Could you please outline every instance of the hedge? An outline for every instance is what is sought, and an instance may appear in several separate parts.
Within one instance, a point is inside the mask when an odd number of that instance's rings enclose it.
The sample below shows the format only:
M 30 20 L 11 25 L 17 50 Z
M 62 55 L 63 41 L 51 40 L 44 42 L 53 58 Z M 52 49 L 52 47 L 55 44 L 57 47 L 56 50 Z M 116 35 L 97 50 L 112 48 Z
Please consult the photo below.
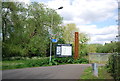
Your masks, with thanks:
M 114 54 L 112 54 L 109 58 L 109 60 L 107 64 L 108 72 L 110 72 L 114 79 L 116 80 L 120 80 L 120 54 L 116 53 Z

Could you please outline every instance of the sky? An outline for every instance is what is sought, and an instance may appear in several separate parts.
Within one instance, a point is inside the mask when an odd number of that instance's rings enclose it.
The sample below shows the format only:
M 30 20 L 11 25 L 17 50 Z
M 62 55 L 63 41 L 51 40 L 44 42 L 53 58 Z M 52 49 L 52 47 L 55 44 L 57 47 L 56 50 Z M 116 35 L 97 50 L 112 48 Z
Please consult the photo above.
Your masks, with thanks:
M 63 9 L 59 10 L 56 10 L 58 14 L 60 14 L 61 17 L 63 17 L 63 24 L 74 23 L 76 24 L 77 28 L 79 28 L 79 32 L 83 32 L 87 34 L 90 38 L 90 41 L 87 43 L 101 43 L 99 44 L 109 43 L 111 41 L 116 41 L 116 36 L 118 33 L 118 28 L 116 20 L 117 20 L 118 16 L 118 7 L 117 0 L 24 0 L 25 3 L 36 2 L 43 3 L 49 7 L 53 9 L 56 9 L 62 6 L 63 6 Z M 23 0 L 19 0 L 17 1 L 22 1 L 23 3 Z

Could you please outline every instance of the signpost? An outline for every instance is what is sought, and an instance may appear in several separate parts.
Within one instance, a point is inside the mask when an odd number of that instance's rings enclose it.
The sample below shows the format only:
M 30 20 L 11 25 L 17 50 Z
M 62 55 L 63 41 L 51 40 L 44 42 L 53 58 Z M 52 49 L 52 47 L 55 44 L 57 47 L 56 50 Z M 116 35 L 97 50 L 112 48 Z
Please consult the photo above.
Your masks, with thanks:
M 78 59 L 79 55 L 78 57 L 79 49 L 79 33 L 77 32 L 75 32 L 75 50 L 74 59 Z
M 56 57 L 67 57 L 72 56 L 72 44 L 57 44 L 56 47 Z
M 92 64 L 93 72 L 94 76 L 98 77 L 98 65 L 95 63 Z
M 52 53 L 51 55 L 52 51 L 52 42 L 56 43 L 57 41 L 57 39 L 51 39 L 50 46 L 50 60 L 49 60 L 51 63 L 51 57 Z

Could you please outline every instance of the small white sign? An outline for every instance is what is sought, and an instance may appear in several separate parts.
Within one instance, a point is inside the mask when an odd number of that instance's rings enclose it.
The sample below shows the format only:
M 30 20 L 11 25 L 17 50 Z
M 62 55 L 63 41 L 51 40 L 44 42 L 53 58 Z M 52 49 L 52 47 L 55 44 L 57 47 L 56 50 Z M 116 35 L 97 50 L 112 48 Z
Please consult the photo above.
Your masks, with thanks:
M 58 45 L 56 54 L 59 55 L 61 54 L 61 47 L 59 46 Z
M 70 46 L 62 46 L 62 51 L 61 56 L 72 56 L 72 47 Z

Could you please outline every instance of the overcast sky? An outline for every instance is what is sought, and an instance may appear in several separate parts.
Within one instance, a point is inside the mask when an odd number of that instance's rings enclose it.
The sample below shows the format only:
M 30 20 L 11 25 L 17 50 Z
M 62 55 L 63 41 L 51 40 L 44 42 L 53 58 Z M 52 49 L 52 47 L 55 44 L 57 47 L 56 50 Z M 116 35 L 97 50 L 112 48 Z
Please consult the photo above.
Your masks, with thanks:
M 25 4 L 26 3 L 32 2 L 35 1 L 41 3 L 43 3 L 49 7 L 53 9 L 56 9 L 60 7 L 61 6 L 65 7 L 64 8 L 60 10 L 57 10 L 58 14 L 60 14 L 63 18 L 63 22 L 64 24 L 71 23 L 75 23 L 80 32 L 84 32 L 84 33 L 88 34 L 91 39 L 89 42 L 90 43 L 99 43 L 104 44 L 105 42 L 109 43 L 111 41 L 115 41 L 115 37 L 118 33 L 117 24 L 116 19 L 117 21 L 117 9 L 118 7 L 117 0 L 24 0 Z M 23 0 L 19 0 L 19 1 L 23 1 Z

